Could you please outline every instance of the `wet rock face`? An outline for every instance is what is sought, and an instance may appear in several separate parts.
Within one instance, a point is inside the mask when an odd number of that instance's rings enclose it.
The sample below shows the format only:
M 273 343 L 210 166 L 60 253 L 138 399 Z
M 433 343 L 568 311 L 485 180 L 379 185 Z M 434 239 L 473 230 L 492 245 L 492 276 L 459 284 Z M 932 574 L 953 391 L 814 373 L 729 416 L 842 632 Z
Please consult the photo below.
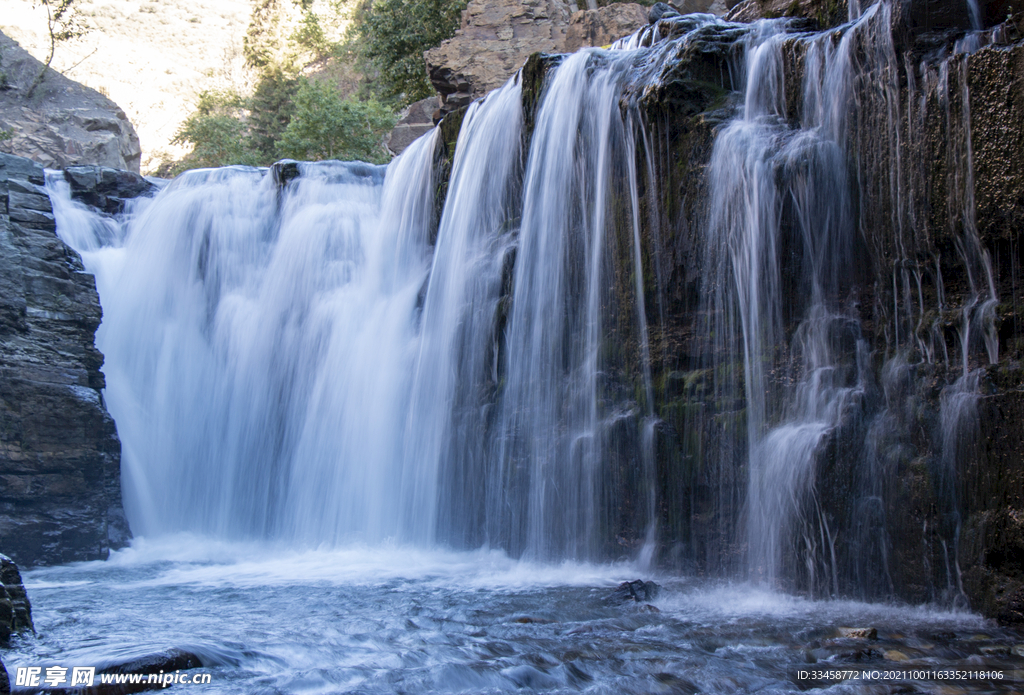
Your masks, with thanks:
M 9 38 L 0 33 L 0 52 L 3 58 L 2 69 L 7 78 L 7 87 L 0 90 L 0 129 L 13 131 L 13 138 L 0 143 L 0 151 L 32 159 L 49 168 L 60 168 L 78 165 L 99 165 L 139 173 L 141 158 L 141 146 L 134 128 L 122 110 L 108 98 L 51 70 L 29 99 L 27 91 L 43 65 Z
M 44 168 L 28 159 L 0 154 L 0 354 L 4 355 L 0 373 L 0 547 L 22 566 L 104 558 L 111 548 L 123 544 L 128 534 L 120 499 L 120 447 L 113 421 L 104 407 L 101 391 L 105 384 L 100 368 L 104 359 L 94 345 L 94 335 L 102 315 L 93 277 L 84 271 L 79 256 L 56 237 L 54 215 L 44 188 Z
M 31 607 L 16 564 L 9 558 L 0 553 L 0 647 L 7 646 L 12 635 L 22 632 L 30 632 L 34 631 L 31 615 Z
M 828 585 L 802 571 L 815 557 L 796 548 L 786 559 L 788 588 L 817 595 L 965 604 L 1005 623 L 1024 623 L 1024 403 L 1024 328 L 1018 318 L 1024 199 L 1024 174 L 1007 159 L 1024 144 L 1024 45 L 1012 27 L 1003 32 L 1002 44 L 928 68 L 911 83 L 904 70 L 870 74 L 857 83 L 850 113 L 850 150 L 856 154 L 858 217 L 866 246 L 858 252 L 856 296 L 863 334 L 871 349 L 871 383 L 859 414 L 827 438 L 818 457 L 815 503 L 833 535 L 837 571 Z M 719 358 L 719 373 L 699 367 L 711 361 L 701 340 L 701 299 L 710 289 L 700 263 L 708 212 L 707 168 L 717 127 L 731 117 L 732 86 L 722 82 L 723 97 L 716 100 L 709 77 L 719 71 L 713 53 L 690 52 L 682 57 L 641 102 L 651 125 L 651 160 L 655 184 L 644 192 L 644 259 L 652 269 L 646 287 L 656 406 L 656 455 L 662 562 L 691 573 L 726 576 L 744 572 L 743 502 L 747 497 L 746 413 L 742 390 L 730 400 L 715 385 L 733 370 Z M 968 418 L 951 449 L 943 423 L 943 400 L 962 371 L 958 327 L 972 294 L 958 242 L 968 221 L 962 209 L 967 142 L 972 146 L 975 221 L 981 244 L 990 256 L 997 306 L 998 361 L 990 365 L 979 337 L 971 350 L 970 369 L 983 369 L 975 418 Z M 959 36 L 955 32 L 938 37 L 906 28 L 911 17 L 894 13 L 894 30 L 915 70 L 928 51 Z M 787 109 L 795 127 L 800 118 L 803 48 L 795 41 L 786 48 Z M 794 365 L 778 358 L 772 387 L 784 393 Z M 784 302 L 797 318 L 806 302 L 794 284 Z M 935 350 L 930 358 L 914 354 L 903 364 L 909 341 Z M 886 108 L 889 103 L 912 104 L 891 126 Z M 915 284 L 909 294 L 893 283 L 905 275 Z M 790 248 L 784 261 L 799 269 L 798 252 Z M 864 441 L 876 446 L 870 472 Z M 892 102 L 882 99 L 881 83 L 889 85 Z M 867 480 L 878 484 L 867 494 Z

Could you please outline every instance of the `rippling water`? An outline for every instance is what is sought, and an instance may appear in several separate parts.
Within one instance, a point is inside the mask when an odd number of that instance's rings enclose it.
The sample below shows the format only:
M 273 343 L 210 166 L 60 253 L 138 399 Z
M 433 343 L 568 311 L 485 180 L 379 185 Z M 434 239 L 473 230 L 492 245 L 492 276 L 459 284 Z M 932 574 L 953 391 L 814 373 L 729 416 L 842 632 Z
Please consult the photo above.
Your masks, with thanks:
M 27 665 L 99 666 L 174 647 L 197 653 L 212 676 L 209 686 L 172 686 L 178 691 L 213 693 L 497 693 L 501 692 L 676 693 L 800 692 L 797 670 L 850 667 L 1006 668 L 1004 683 L 816 684 L 833 692 L 1011 692 L 1020 687 L 1009 680 L 1024 665 L 1022 637 L 972 614 L 854 602 L 819 602 L 767 592 L 744 584 L 707 584 L 676 577 L 653 577 L 663 588 L 650 605 L 612 598 L 617 584 L 640 576 L 634 565 L 543 565 L 511 560 L 497 551 L 458 553 L 387 547 L 300 552 L 264 545 L 231 545 L 181 537 L 156 543 L 139 540 L 107 561 L 34 570 L 24 573 L 39 635 L 19 640 L 3 657 L 10 672 Z M 842 627 L 877 628 L 878 640 L 841 638 Z

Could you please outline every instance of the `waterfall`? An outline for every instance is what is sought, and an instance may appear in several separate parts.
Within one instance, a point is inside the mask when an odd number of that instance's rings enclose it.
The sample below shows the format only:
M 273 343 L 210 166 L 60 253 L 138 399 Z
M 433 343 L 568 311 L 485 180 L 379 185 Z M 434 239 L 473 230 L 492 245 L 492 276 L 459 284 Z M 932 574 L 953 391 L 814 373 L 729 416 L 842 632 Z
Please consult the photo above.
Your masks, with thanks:
M 628 201 L 625 243 L 632 246 L 639 264 L 633 130 L 623 119 L 617 100 L 634 57 L 630 54 L 581 51 L 569 57 L 555 72 L 541 104 L 525 176 L 523 209 L 508 328 L 508 373 L 496 427 L 495 458 L 499 466 L 490 484 L 499 501 L 492 507 L 510 511 L 512 518 L 497 525 L 511 529 L 511 543 L 538 557 L 597 556 L 604 514 L 601 509 L 607 485 L 609 434 L 621 422 L 644 417 L 634 409 L 650 405 L 650 398 L 627 409 L 618 406 L 603 371 L 606 361 L 607 305 L 613 301 L 612 259 L 618 221 L 612 218 L 615 181 L 634 181 Z M 642 350 L 646 350 L 643 307 L 638 313 Z M 637 471 L 649 489 L 651 471 Z M 644 453 L 635 465 L 645 468 Z M 649 373 L 644 383 L 649 395 Z
M 780 32 L 784 25 L 766 23 L 748 37 L 743 60 L 745 96 L 736 116 L 717 136 L 710 165 L 711 198 L 705 264 L 714 274 L 701 311 L 709 317 L 705 354 L 711 356 L 719 397 L 743 393 L 747 439 L 748 483 L 746 507 L 747 572 L 752 578 L 777 586 L 802 586 L 813 593 L 840 595 L 841 574 L 853 574 L 853 585 L 872 595 L 894 590 L 884 498 L 893 496 L 891 465 L 913 447 L 907 433 L 909 410 L 920 407 L 920 398 L 906 384 L 918 360 L 928 365 L 941 357 L 951 375 L 939 401 L 940 434 L 934 439 L 934 485 L 944 519 L 939 529 L 947 571 L 946 599 L 963 595 L 956 549 L 960 521 L 956 490 L 957 470 L 975 439 L 979 370 L 970 368 L 970 354 L 980 345 L 992 364 L 999 360 L 993 313 L 997 298 L 990 261 L 975 228 L 969 102 L 966 71 L 959 76 L 962 94 L 949 96 L 949 71 L 967 65 L 962 55 L 943 56 L 907 68 L 911 108 L 927 109 L 924 97 L 915 105 L 915 70 L 922 73 L 945 112 L 949 143 L 949 226 L 969 288 L 966 304 L 959 309 L 960 377 L 935 326 L 923 323 L 927 313 L 922 271 L 913 255 L 924 223 L 908 192 L 920 184 L 909 176 L 902 152 L 918 138 L 913 112 L 904 131 L 896 54 L 892 43 L 890 5 L 879 2 L 856 14 L 839 32 L 794 37 Z M 870 279 L 872 256 L 883 259 L 890 251 L 865 247 L 877 237 L 870 224 L 882 224 L 893 231 L 896 256 L 892 276 L 892 321 L 885 329 L 895 350 L 882 371 L 882 394 L 873 372 L 871 339 L 861 331 L 866 317 L 859 296 Z M 854 485 L 843 493 L 850 518 L 843 518 L 817 480 L 822 470 L 854 477 Z M 853 567 L 839 567 L 838 525 L 853 526 Z M 802 84 L 799 111 L 787 102 L 789 71 L 798 71 Z M 938 258 L 934 275 L 941 316 L 943 292 Z M 878 199 L 888 201 L 888 209 L 875 207 Z M 950 113 L 954 101 L 963 113 Z
M 708 263 L 720 276 L 717 292 L 708 298 L 710 313 L 718 317 L 715 354 L 742 354 L 749 458 L 748 531 L 750 572 L 770 583 L 778 582 L 786 545 L 795 533 L 794 525 L 811 522 L 816 457 L 826 437 L 863 397 L 862 365 L 867 349 L 859 330 L 854 298 L 850 296 L 851 269 L 855 268 L 853 203 L 846 173 L 845 129 L 852 46 L 859 27 L 867 25 L 880 6 L 875 4 L 835 47 L 829 35 L 812 38 L 806 48 L 803 108 L 798 129 L 789 127 L 785 99 L 783 33 L 756 34 L 746 53 L 746 92 L 742 112 L 718 137 L 711 163 L 712 199 Z M 834 540 L 829 530 L 815 520 L 797 533 L 808 547 L 824 550 L 827 558 Z M 773 364 L 796 363 L 796 385 L 783 394 Z M 808 306 L 803 316 L 793 316 L 784 299 L 794 291 L 806 293 Z M 795 245 L 806 267 L 785 267 Z M 791 345 L 786 345 L 786 323 L 798 321 Z M 725 343 L 738 333 L 739 346 Z
M 701 558 L 695 540 L 674 538 L 672 552 L 710 573 L 738 571 L 755 582 L 822 595 L 892 596 L 901 581 L 890 509 L 900 502 L 896 471 L 926 471 L 937 511 L 923 523 L 924 567 L 945 563 L 946 587 L 935 591 L 933 576 L 914 579 L 948 601 L 964 595 L 956 551 L 961 525 L 956 478 L 974 443 L 984 365 L 999 360 L 994 269 L 976 228 L 965 38 L 947 54 L 897 58 L 889 3 L 850 4 L 850 22 L 824 33 L 795 18 L 736 25 L 705 14 L 664 20 L 604 49 L 543 58 L 463 112 L 453 161 L 441 128 L 420 139 L 387 167 L 331 162 L 190 171 L 114 220 L 77 205 L 59 174 L 48 179 L 61 234 L 95 274 L 105 314 L 97 342 L 106 357 L 107 401 L 122 440 L 125 505 L 136 535 L 189 531 L 229 538 L 279 539 L 309 546 L 391 541 L 464 548 L 491 547 L 539 560 L 663 559 L 673 472 L 689 475 L 687 494 L 716 499 L 678 526 L 709 529 Z M 909 157 L 932 146 L 926 128 L 938 118 L 946 127 L 946 227 L 956 258 L 942 258 L 932 243 L 925 176 Z M 651 101 L 665 96 L 668 108 L 705 110 L 679 117 L 700 166 L 681 167 L 658 149 L 669 125 L 652 116 Z M 676 204 L 672 167 L 701 182 L 708 200 Z M 950 304 L 942 276 L 951 267 L 966 274 L 966 300 Z M 697 287 L 685 321 L 667 318 L 668 294 L 683 295 Z
M 400 527 L 403 512 L 416 514 L 433 504 L 433 494 L 401 471 L 401 439 L 393 435 L 402 425 L 419 341 L 414 329 L 417 299 L 430 267 L 427 239 L 432 204 L 432 146 L 428 137 L 387 171 L 364 164 L 302 164 L 302 175 L 283 189 L 267 173 L 244 168 L 188 172 L 123 220 L 119 233 L 103 235 L 111 224 L 74 206 L 51 176 L 61 232 L 97 276 L 106 318 L 96 339 L 106 358 L 106 401 L 121 434 L 125 507 L 135 534 L 193 531 L 232 537 L 282 537 L 332 543 L 354 534 L 374 540 L 420 529 Z

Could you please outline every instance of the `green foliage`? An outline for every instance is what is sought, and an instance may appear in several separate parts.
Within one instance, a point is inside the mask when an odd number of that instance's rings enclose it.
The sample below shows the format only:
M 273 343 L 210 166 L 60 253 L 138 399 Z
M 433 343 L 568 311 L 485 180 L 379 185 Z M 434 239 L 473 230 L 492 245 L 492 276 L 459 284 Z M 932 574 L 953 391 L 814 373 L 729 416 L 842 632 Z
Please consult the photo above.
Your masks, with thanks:
M 243 53 L 247 67 L 258 69 L 263 69 L 273 62 L 273 44 L 269 37 L 272 33 L 277 17 L 278 0 L 255 0 L 250 20 L 243 43 Z
M 378 90 L 390 97 L 411 94 L 413 100 L 431 92 L 423 65 L 422 52 L 453 33 L 466 0 L 414 0 L 407 4 L 393 0 L 330 0 L 314 4 L 314 0 L 254 0 L 243 49 L 247 65 L 259 75 L 251 98 L 223 92 L 203 94 L 195 112 L 184 123 L 172 142 L 192 145 L 193 151 L 174 169 L 239 164 L 267 165 L 280 158 L 313 159 L 334 158 L 384 162 L 391 157 L 382 143 L 385 133 L 394 126 L 395 116 L 390 108 L 376 99 L 342 98 L 357 88 L 359 77 L 353 77 L 352 59 L 366 57 L 352 42 L 337 44 L 329 32 L 334 22 L 355 8 L 353 36 L 364 35 L 359 27 L 368 26 L 366 36 L 377 37 L 379 29 L 385 36 L 369 41 L 369 46 L 396 46 L 394 31 L 398 26 L 410 35 L 400 47 L 410 63 L 414 62 L 417 82 L 413 91 L 403 88 Z M 281 32 L 296 9 L 302 13 L 299 24 L 287 37 Z M 318 80 L 300 76 L 313 66 L 322 74 Z M 389 76 L 413 69 L 391 67 Z M 385 63 L 374 58 L 372 69 Z M 362 96 L 379 91 L 363 89 Z
M 52 62 L 58 44 L 79 38 L 85 34 L 88 30 L 75 0 L 37 0 L 46 8 L 49 45 L 47 58 L 40 72 L 34 80 L 27 93 L 28 98 L 32 95 L 43 79 Z
M 328 56 L 334 51 L 334 44 L 329 41 L 321 23 L 318 15 L 311 10 L 305 10 L 298 28 L 290 35 L 290 41 L 297 46 L 306 50 L 318 59 Z
M 288 125 L 294 112 L 293 101 L 300 85 L 300 79 L 278 66 L 272 66 L 264 70 L 247 105 L 248 109 L 249 147 L 256 155 L 259 161 L 267 163 L 272 162 L 277 156 L 277 142 Z
M 354 30 L 360 55 L 377 74 L 378 91 L 382 98 L 408 104 L 434 93 L 427 76 L 422 53 L 454 35 L 467 0 L 368 0 L 357 15 Z
M 394 113 L 374 100 L 362 102 L 350 97 L 344 100 L 329 85 L 307 80 L 300 87 L 295 97 L 295 111 L 278 144 L 278 150 L 281 155 L 297 159 L 327 159 L 360 160 L 377 163 L 385 162 L 390 158 L 382 143 L 384 134 L 394 126 Z
M 230 92 L 204 92 L 195 111 L 182 125 L 171 143 L 183 145 L 191 144 L 193 149 L 174 169 L 174 174 L 189 168 L 223 166 L 235 164 L 263 166 L 283 157 L 307 160 L 330 159 L 360 160 L 382 164 L 391 157 L 383 145 L 383 136 L 394 126 L 395 116 L 391 110 L 374 100 L 363 102 L 351 97 L 343 99 L 332 85 L 291 76 L 278 69 L 265 72 L 253 96 L 247 99 Z
M 236 94 L 225 92 L 208 92 L 202 92 L 196 111 L 182 124 L 171 143 L 176 144 L 192 143 L 194 149 L 181 163 L 180 169 L 222 166 L 232 164 L 258 164 L 258 158 L 251 148 L 243 116 L 244 100 Z

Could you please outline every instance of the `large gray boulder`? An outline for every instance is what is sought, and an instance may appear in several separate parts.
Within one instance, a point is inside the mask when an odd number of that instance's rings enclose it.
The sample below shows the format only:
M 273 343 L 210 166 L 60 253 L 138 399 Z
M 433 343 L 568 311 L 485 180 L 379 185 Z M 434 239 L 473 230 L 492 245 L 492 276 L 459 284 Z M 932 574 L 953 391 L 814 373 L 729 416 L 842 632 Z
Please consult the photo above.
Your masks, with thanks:
M 122 109 L 107 97 L 52 70 L 48 70 L 46 76 L 29 98 L 28 91 L 43 65 L 10 38 L 0 33 L 0 70 L 7 80 L 0 80 L 0 130 L 13 131 L 12 138 L 0 142 L 0 151 L 32 159 L 49 168 L 61 168 L 77 165 L 98 165 L 136 172 L 140 172 L 141 150 L 138 136 Z
M 387 147 L 395 156 L 402 152 L 418 138 L 431 130 L 434 126 L 434 119 L 436 115 L 439 120 L 441 102 L 437 96 L 431 96 L 413 103 L 400 114 L 400 118 L 395 127 L 388 136 Z
M 535 53 L 554 53 L 571 52 L 583 47 L 607 45 L 648 24 L 648 9 L 637 3 L 612 3 L 599 8 L 584 10 L 578 9 L 579 3 L 559 0 L 471 0 L 463 13 L 461 26 L 454 37 L 424 53 L 428 74 L 441 99 L 441 115 L 449 113 L 501 86 Z

